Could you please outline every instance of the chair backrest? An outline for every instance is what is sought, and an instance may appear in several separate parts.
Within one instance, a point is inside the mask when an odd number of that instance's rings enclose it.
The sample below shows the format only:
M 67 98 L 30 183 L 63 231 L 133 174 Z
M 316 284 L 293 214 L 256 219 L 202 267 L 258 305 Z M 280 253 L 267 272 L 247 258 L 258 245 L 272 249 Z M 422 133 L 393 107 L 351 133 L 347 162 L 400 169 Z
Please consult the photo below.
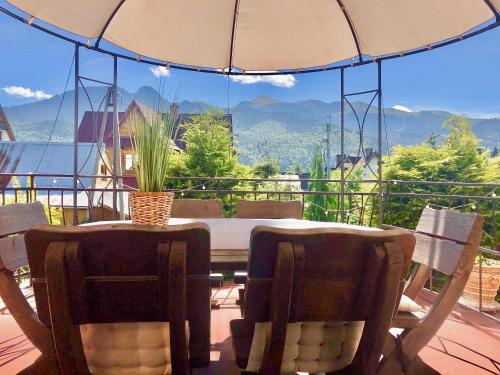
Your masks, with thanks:
M 170 216 L 176 218 L 223 218 L 223 205 L 221 199 L 175 199 L 173 202 Z
M 285 201 L 263 200 L 256 201 L 242 200 L 238 200 L 236 203 L 236 218 L 271 219 L 275 219 L 290 218 L 301 219 L 303 218 L 302 205 L 300 201 Z
M 43 206 L 40 202 L 35 202 L 26 204 L 13 204 L 0 206 L 0 259 L 4 264 L 5 268 L 12 270 L 28 264 L 24 238 L 24 233 L 34 225 L 39 224 L 47 224 L 48 222 Z
M 484 220 L 479 214 L 458 212 L 444 209 L 438 210 L 427 207 L 423 210 L 415 232 L 416 242 L 413 261 L 419 264 L 412 276 L 405 291 L 410 298 L 415 298 L 428 280 L 433 269 L 447 275 L 460 275 L 467 279 L 472 269 L 475 256 L 478 250 L 482 236 L 482 227 Z M 443 292 L 448 290 L 444 287 Z
M 415 242 L 414 238 L 409 232 L 401 230 L 379 231 L 364 231 L 344 229 L 316 229 L 296 230 L 256 227 L 252 233 L 246 289 L 243 310 L 244 317 L 250 324 L 257 323 L 255 333 L 260 322 L 270 322 L 262 358 L 263 373 L 278 373 L 282 371 L 328 372 L 351 366 L 352 373 L 370 373 L 377 366 L 394 311 L 404 271 L 409 265 Z M 299 355 L 292 360 L 285 352 L 285 346 L 290 347 L 298 345 Z M 254 344 L 257 336 L 254 332 Z
M 126 366 L 132 372 L 142 366 L 154 366 L 171 365 L 174 374 L 186 374 L 188 354 L 185 322 L 189 320 L 189 351 L 191 366 L 206 366 L 209 362 L 210 336 L 210 288 L 209 283 L 210 255 L 209 250 L 210 238 L 208 227 L 202 222 L 166 228 L 123 224 L 77 227 L 37 226 L 26 233 L 27 254 L 32 274 L 37 310 L 40 320 L 52 330 L 61 370 L 74 368 L 85 372 L 93 368 L 105 368 L 110 371 Z M 120 349 L 121 355 L 111 355 L 115 349 Z M 165 347 L 170 347 L 171 356 L 167 354 Z M 136 355 L 139 349 L 146 355 Z

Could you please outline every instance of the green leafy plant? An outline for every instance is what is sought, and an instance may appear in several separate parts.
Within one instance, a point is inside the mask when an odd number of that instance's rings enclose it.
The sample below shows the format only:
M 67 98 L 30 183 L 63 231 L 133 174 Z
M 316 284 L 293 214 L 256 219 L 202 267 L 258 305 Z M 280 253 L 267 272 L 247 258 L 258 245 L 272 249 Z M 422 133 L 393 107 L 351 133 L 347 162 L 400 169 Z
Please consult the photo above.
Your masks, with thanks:
M 249 167 L 238 162 L 238 153 L 234 146 L 229 124 L 220 111 L 212 109 L 200 114 L 192 115 L 189 122 L 179 126 L 183 131 L 182 140 L 185 144 L 185 151 L 172 155 L 169 171 L 170 176 L 183 177 L 185 179 L 169 179 L 166 186 L 169 189 L 177 189 L 183 192 L 177 197 L 205 199 L 211 196 L 199 191 L 189 191 L 202 189 L 207 191 L 220 190 L 250 190 L 249 183 L 237 179 L 252 177 Z M 225 214 L 230 215 L 234 208 L 234 202 L 229 194 L 214 194 L 223 200 Z M 224 178 L 214 182 L 213 178 Z M 201 180 L 197 177 L 207 177 Z
M 263 178 L 270 178 L 280 174 L 281 170 L 280 165 L 278 160 L 270 157 L 267 157 L 264 161 L 254 166 L 252 172 L 257 176 Z
M 322 194 L 315 194 L 306 197 L 306 201 L 304 213 L 304 218 L 308 220 L 321 221 L 330 221 L 328 209 L 335 205 L 334 198 L 332 195 Z M 311 179 L 319 179 L 321 180 L 326 178 L 325 170 L 324 169 L 321 149 L 318 147 L 314 153 L 311 165 Z M 314 181 L 309 183 L 309 191 L 314 192 L 329 192 L 330 190 L 327 182 L 319 181 Z
M 472 131 L 469 120 L 462 116 L 453 116 L 443 124 L 448 131 L 447 135 L 443 136 L 442 141 L 433 145 L 428 143 L 407 147 L 395 146 L 391 156 L 384 158 L 384 180 L 486 183 L 495 182 L 500 178 L 500 159 L 496 157 L 491 157 L 488 152 L 480 147 L 480 141 Z M 412 184 L 391 184 L 387 186 L 391 193 L 406 193 L 408 196 L 392 197 L 388 194 L 384 203 L 385 207 L 385 223 L 412 229 L 416 227 L 418 220 L 423 209 L 428 203 L 444 207 L 454 207 L 461 211 L 478 212 L 485 218 L 484 231 L 482 242 L 483 246 L 494 248 L 499 241 L 499 233 L 497 229 L 500 222 L 500 217 L 495 214 L 495 202 L 486 200 L 474 202 L 473 200 L 438 198 L 429 199 L 425 197 L 411 196 L 412 193 L 419 194 L 478 196 L 491 196 L 496 191 L 489 186 L 469 186 L 465 185 L 459 186 L 442 184 L 438 185 Z
M 143 192 L 159 192 L 164 190 L 165 184 L 168 177 L 168 173 L 171 157 L 175 147 L 174 139 L 177 131 L 175 122 L 176 118 L 175 111 L 169 111 L 163 114 L 163 99 L 160 97 L 156 106 L 156 110 L 147 116 L 135 112 L 131 114 L 129 124 L 133 150 L 135 155 L 134 166 L 138 189 Z

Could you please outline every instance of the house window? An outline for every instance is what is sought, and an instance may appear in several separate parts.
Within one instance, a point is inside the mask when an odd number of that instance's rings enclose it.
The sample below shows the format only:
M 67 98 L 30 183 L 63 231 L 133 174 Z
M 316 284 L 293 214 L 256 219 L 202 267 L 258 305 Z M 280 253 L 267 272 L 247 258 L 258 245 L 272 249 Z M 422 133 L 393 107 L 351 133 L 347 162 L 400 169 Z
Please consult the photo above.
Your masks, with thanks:
M 100 175 L 102 176 L 106 176 L 107 174 L 107 169 L 105 164 L 100 164 Z M 101 177 L 101 181 L 106 181 L 108 180 L 104 177 Z
M 132 170 L 133 166 L 133 155 L 131 154 L 125 154 L 125 170 L 128 171 Z

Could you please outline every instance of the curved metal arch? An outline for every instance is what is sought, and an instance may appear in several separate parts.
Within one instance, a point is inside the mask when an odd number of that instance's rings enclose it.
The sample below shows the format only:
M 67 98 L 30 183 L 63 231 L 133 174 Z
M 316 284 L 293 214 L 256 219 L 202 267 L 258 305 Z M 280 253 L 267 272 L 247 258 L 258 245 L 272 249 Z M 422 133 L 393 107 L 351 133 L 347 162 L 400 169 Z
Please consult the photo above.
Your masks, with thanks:
M 104 34 L 112 20 L 118 11 L 125 2 L 127 0 L 121 0 L 120 2 L 113 11 L 108 19 L 105 24 L 99 35 L 97 40 L 95 44 L 96 47 L 99 47 L 100 41 L 101 41 Z
M 491 2 L 490 0 L 483 0 L 489 8 L 493 13 L 497 21 L 499 21 L 500 19 L 500 15 L 496 8 Z
M 372 58 L 372 59 L 355 62 L 331 65 L 320 67 L 292 70 L 283 70 L 272 72 L 248 72 L 236 71 L 226 72 L 220 69 L 212 68 L 188 66 L 162 61 L 158 61 L 151 59 L 145 59 L 114 52 L 94 46 L 90 46 L 78 40 L 63 35 L 33 22 L 29 25 L 39 30 L 79 46 L 118 58 L 133 61 L 138 61 L 145 64 L 160 66 L 164 66 L 168 64 L 169 68 L 180 70 L 225 75 L 281 75 L 292 74 L 294 75 L 336 70 L 365 65 L 381 61 L 404 57 L 428 51 L 430 49 L 436 49 L 468 39 L 500 26 L 500 17 L 498 17 L 494 22 L 474 31 L 428 46 L 417 48 L 410 51 L 398 53 Z M 3 7 L 0 7 L 1 12 L 21 22 L 27 23 L 24 18 Z M 489 0 L 485 0 L 488 4 Z
M 364 112 L 362 120 L 359 119 L 358 114 L 356 110 L 353 106 L 351 102 L 345 97 L 350 95 L 344 95 L 344 99 L 347 103 L 355 116 L 358 127 L 359 135 L 359 141 L 357 155 L 359 157 L 361 153 L 366 159 L 366 155 L 364 143 L 364 134 L 366 119 L 368 113 L 371 108 L 373 103 L 379 94 L 378 91 L 376 91 L 367 106 Z M 350 176 L 356 166 L 354 164 L 349 171 L 344 177 L 345 180 Z M 368 164 L 368 167 L 373 174 L 378 175 L 372 169 Z
M 228 74 L 231 74 L 232 70 L 232 63 L 234 47 L 234 42 L 236 27 L 237 18 L 239 5 L 239 0 L 235 0 L 234 12 L 233 17 L 232 27 L 231 34 L 231 40 L 230 44 L 229 61 Z
M 342 11 L 347 22 L 349 26 L 352 36 L 354 40 L 355 44 L 358 54 L 358 58 L 361 63 L 363 60 L 359 42 L 358 37 L 349 15 L 342 1 L 343 0 L 337 0 L 337 2 Z

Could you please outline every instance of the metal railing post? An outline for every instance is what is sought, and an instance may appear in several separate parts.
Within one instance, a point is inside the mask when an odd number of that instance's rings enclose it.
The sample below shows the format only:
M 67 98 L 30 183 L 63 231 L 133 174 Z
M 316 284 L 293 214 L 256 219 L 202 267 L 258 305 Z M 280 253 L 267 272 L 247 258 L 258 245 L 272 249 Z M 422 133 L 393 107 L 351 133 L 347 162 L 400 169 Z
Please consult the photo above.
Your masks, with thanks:
M 345 86 L 344 88 L 345 81 L 344 74 L 344 67 L 341 70 L 341 118 L 340 141 L 340 149 L 341 157 L 340 166 L 341 172 L 340 170 L 341 177 L 340 186 L 341 190 L 340 201 L 340 210 L 341 222 L 344 222 L 344 203 L 345 181 L 345 173 L 344 169 L 345 155 L 345 143 L 344 145 L 345 139 L 345 118 L 344 95 Z
M 79 118 L 79 97 L 78 93 L 79 89 L 79 45 L 75 43 L 75 58 L 74 87 L 75 91 L 74 96 L 74 149 L 73 182 L 73 225 L 78 225 L 77 199 L 78 177 L 78 130 L 79 126 L 78 122 Z
M 383 226 L 383 207 L 382 200 L 383 196 L 382 177 L 382 69 L 382 65 L 381 59 L 377 61 L 378 95 L 378 122 L 377 127 L 378 145 L 377 143 L 378 149 L 378 208 L 379 226 Z

